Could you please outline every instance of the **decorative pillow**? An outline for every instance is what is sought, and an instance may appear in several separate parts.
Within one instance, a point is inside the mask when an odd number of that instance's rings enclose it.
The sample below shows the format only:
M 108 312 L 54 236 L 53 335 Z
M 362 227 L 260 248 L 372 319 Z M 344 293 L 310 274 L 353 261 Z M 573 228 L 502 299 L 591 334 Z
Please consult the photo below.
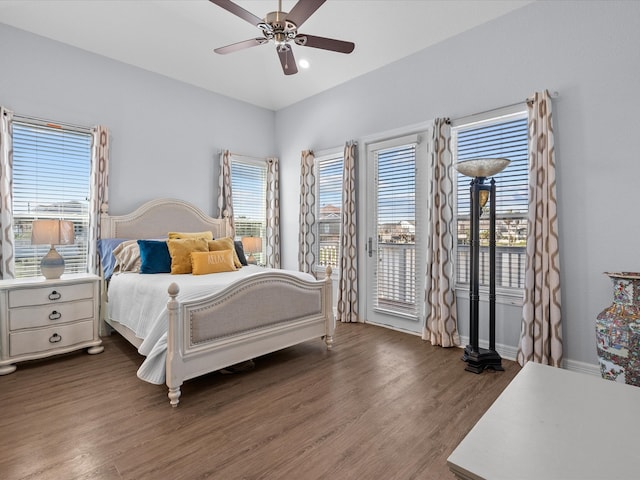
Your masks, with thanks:
M 235 271 L 236 269 L 233 258 L 233 250 L 218 250 L 220 251 L 196 252 L 191 252 L 192 266 L 192 271 L 193 275 L 197 275 Z
M 239 259 L 235 249 L 235 245 L 233 239 L 230 237 L 225 237 L 220 239 L 208 241 L 208 247 L 209 251 L 231 250 L 233 255 L 234 263 L 237 268 L 241 268 L 242 264 Z
M 213 233 L 210 231 L 205 231 L 201 232 L 168 232 L 169 239 L 174 239 L 195 238 L 202 238 L 206 240 L 213 240 Z
M 186 238 L 184 239 L 169 239 L 167 243 L 169 252 L 171 259 L 171 265 L 170 274 L 188 274 L 192 272 L 191 257 L 191 252 L 205 252 L 209 251 L 207 241 L 201 238 Z
M 117 262 L 113 252 L 116 247 L 128 239 L 120 238 L 109 238 L 107 239 L 99 239 L 97 243 L 97 250 L 100 257 L 100 261 L 103 272 L 103 279 L 108 280 L 112 275 Z
M 140 251 L 141 263 L 140 274 L 171 273 L 171 258 L 166 241 L 148 240 L 137 240 Z
M 127 240 L 122 242 L 113 250 L 113 254 L 116 260 L 114 270 L 114 272 L 140 272 L 141 260 L 139 247 L 136 239 L 133 240 Z
M 238 258 L 240 262 L 243 266 L 247 266 L 248 264 L 246 257 L 244 253 L 243 246 L 242 242 L 240 240 L 236 240 L 235 242 L 234 240 L 235 251 Z

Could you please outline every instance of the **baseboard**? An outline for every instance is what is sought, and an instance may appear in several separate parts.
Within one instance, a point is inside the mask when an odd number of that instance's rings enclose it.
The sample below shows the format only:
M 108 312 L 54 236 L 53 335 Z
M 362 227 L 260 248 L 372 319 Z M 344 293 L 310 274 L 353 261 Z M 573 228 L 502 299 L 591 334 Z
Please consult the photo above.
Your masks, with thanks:
M 583 373 L 595 376 L 601 376 L 599 364 L 591 364 L 573 360 L 565 359 L 563 362 L 563 368 L 570 371 L 574 371 L 579 373 Z M 501 344 L 496 344 L 496 350 L 502 358 L 512 361 L 516 361 L 517 355 L 517 347 Z M 470 342 L 468 337 L 460 336 L 461 344 L 461 348 L 464 348 Z M 488 348 L 489 344 L 489 341 L 479 340 L 479 347 L 484 348 Z

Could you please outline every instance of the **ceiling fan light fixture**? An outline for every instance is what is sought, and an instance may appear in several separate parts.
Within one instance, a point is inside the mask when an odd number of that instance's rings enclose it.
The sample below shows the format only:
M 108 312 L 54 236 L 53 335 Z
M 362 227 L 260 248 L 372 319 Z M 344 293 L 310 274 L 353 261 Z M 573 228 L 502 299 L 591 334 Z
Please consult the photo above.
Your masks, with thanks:
M 305 59 L 301 59 L 299 62 L 299 66 L 304 69 L 308 69 L 310 67 L 310 63 L 309 61 Z

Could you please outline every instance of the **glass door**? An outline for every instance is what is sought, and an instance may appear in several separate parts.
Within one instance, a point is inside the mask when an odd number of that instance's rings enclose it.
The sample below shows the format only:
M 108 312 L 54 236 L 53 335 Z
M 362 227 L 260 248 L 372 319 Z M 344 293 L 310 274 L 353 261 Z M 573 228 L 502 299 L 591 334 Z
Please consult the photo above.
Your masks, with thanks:
M 415 135 L 369 145 L 367 155 L 369 177 L 367 184 L 368 191 L 367 226 L 367 270 L 368 274 L 367 317 L 368 322 L 417 333 L 421 332 L 423 326 L 424 308 L 424 272 L 425 266 L 423 242 L 421 196 L 416 194 L 420 178 L 418 163 L 426 164 L 424 152 Z

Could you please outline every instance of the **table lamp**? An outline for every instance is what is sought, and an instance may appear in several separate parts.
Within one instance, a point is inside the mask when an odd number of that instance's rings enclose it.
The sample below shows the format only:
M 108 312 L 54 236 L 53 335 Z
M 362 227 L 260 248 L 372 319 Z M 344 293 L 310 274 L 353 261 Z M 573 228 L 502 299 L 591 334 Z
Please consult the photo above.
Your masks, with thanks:
M 50 249 L 46 255 L 42 258 L 40 266 L 42 275 L 47 279 L 58 279 L 63 274 L 65 267 L 64 259 L 55 249 L 55 245 L 69 245 L 74 243 L 74 229 L 73 222 L 69 221 L 54 219 L 39 219 L 32 222 L 31 245 L 41 245 L 46 244 L 50 245 Z
M 247 257 L 247 264 L 257 264 L 256 259 L 253 254 L 262 251 L 262 239 L 259 237 L 243 237 L 242 242 L 244 251 L 249 253 L 249 257 Z

